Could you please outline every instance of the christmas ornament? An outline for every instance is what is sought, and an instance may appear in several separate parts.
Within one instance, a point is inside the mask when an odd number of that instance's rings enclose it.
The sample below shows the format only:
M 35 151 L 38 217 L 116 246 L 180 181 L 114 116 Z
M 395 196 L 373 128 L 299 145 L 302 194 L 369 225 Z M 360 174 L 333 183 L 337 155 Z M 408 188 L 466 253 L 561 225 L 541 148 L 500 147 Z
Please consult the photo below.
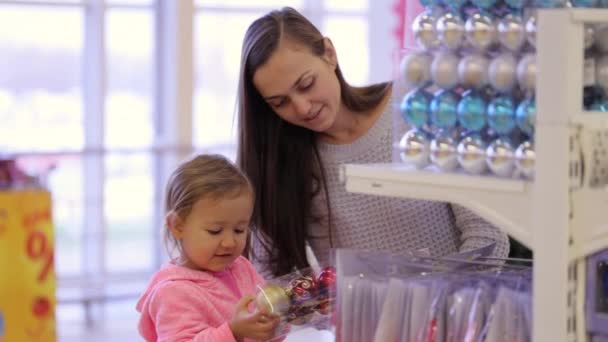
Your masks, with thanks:
M 414 129 L 405 133 L 399 143 L 399 148 L 401 160 L 406 163 L 414 166 L 418 168 L 422 168 L 429 164 L 429 140 L 426 134 L 419 130 Z
M 509 54 L 501 54 L 493 59 L 490 64 L 488 79 L 493 88 L 500 92 L 509 92 L 513 87 L 515 83 L 517 63 L 513 55 Z
M 431 102 L 430 105 L 430 122 L 437 127 L 443 129 L 449 129 L 454 127 L 457 122 L 457 107 L 459 100 L 458 95 L 451 91 L 447 90 L 443 90 L 438 92 Z
M 287 292 L 284 288 L 278 285 L 270 284 L 259 287 L 259 291 L 256 297 L 256 302 L 257 308 L 261 311 L 265 312 L 282 314 L 288 312 L 291 306 L 291 301 Z
M 535 92 L 536 78 L 537 69 L 536 62 L 536 54 L 527 54 L 522 57 L 517 66 L 516 72 L 517 78 L 519 84 L 521 89 L 526 92 Z
M 518 106 L 516 110 L 515 116 L 515 120 L 517 125 L 521 130 L 524 133 L 529 137 L 533 137 L 535 121 L 536 111 L 535 100 L 529 98 L 522 101 Z
M 524 25 L 521 17 L 512 14 L 508 14 L 498 22 L 497 28 L 498 34 L 498 39 L 502 45 L 512 52 L 516 52 L 519 51 L 525 41 L 526 35 L 525 37 Z
M 526 177 L 530 179 L 534 177 L 535 153 L 533 142 L 526 141 L 519 145 L 515 152 L 515 165 L 518 171 Z
M 441 171 L 451 171 L 455 169 L 458 165 L 456 150 L 457 145 L 453 138 L 448 134 L 440 134 L 433 139 L 432 140 L 430 146 L 430 158 L 433 164 L 437 166 Z
M 461 85 L 467 88 L 480 88 L 486 85 L 488 81 L 488 73 L 489 61 L 482 54 L 470 54 L 472 55 L 467 55 L 461 59 L 458 65 L 458 78 Z
M 425 86 L 430 80 L 430 75 L 431 57 L 427 53 L 421 52 L 416 52 L 406 55 L 402 60 L 400 66 L 401 74 L 407 85 L 415 87 Z
M 315 280 L 310 276 L 301 276 L 294 279 L 290 282 L 287 292 L 290 296 L 293 305 L 300 306 L 309 306 L 308 304 L 311 300 L 317 296 L 317 286 Z
M 422 127 L 429 122 L 429 107 L 431 99 L 431 94 L 424 90 L 419 88 L 411 91 L 405 95 L 401 103 L 400 110 L 402 117 L 404 121 L 415 127 Z
M 457 110 L 458 121 L 466 130 L 475 132 L 481 130 L 486 124 L 486 112 L 487 106 L 486 102 L 478 92 L 470 90 L 464 93 L 463 96 L 458 105 Z
M 427 50 L 433 49 L 439 46 L 440 42 L 437 36 L 435 25 L 436 27 L 437 17 L 430 11 L 425 11 L 420 14 L 416 17 L 412 23 L 412 28 L 413 34 L 419 46 Z
M 509 140 L 505 138 L 498 138 L 489 145 L 486 150 L 486 162 L 491 171 L 495 174 L 502 177 L 511 177 L 514 169 L 514 153 L 513 146 Z
M 457 146 L 457 157 L 458 163 L 467 173 L 474 174 L 481 174 L 485 172 L 487 168 L 486 163 L 486 155 L 485 155 L 487 146 L 481 138 L 479 134 L 472 134 L 463 138 Z
M 436 55 L 431 64 L 431 77 L 435 85 L 443 89 L 452 89 L 458 82 L 458 68 L 459 58 L 451 52 L 438 52 Z
M 515 126 L 515 108 L 512 99 L 508 96 L 498 96 L 489 103 L 487 111 L 487 115 L 488 125 L 499 134 L 509 134 Z
M 525 22 L 525 36 L 527 41 L 534 47 L 536 47 L 536 43 L 537 23 L 537 15 L 535 11 L 532 14 L 528 16 Z
M 487 50 L 489 47 L 497 41 L 497 34 L 496 27 L 491 17 L 488 15 L 480 13 L 475 13 L 466 20 L 465 25 L 465 35 L 468 42 L 478 50 L 483 51 Z
M 442 45 L 451 50 L 455 50 L 459 48 L 461 44 L 464 37 L 464 24 L 461 18 L 457 15 L 451 12 L 448 12 L 439 17 L 436 23 L 436 29 L 437 35 Z

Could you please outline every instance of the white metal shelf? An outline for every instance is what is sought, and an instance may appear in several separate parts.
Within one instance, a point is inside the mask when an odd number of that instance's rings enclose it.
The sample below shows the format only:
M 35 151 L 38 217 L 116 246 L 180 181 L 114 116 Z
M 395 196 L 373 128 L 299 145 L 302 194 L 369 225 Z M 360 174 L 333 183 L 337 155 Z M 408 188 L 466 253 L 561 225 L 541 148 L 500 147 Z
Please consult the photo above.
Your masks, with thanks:
M 529 194 L 529 187 L 530 183 L 522 180 L 504 179 L 491 176 L 477 176 L 455 173 L 443 173 L 430 170 L 418 170 L 407 165 L 394 163 L 388 164 L 345 165 L 344 170 L 346 191 L 358 193 L 439 201 L 445 201 L 462 205 L 471 209 L 490 222 L 501 228 L 527 246 L 532 247 L 532 206 Z
M 590 154 L 593 150 L 590 131 L 600 129 L 608 129 L 608 113 L 582 111 L 584 50 L 583 41 L 584 23 L 608 23 L 608 9 L 544 9 L 538 11 L 537 52 L 538 69 L 536 91 L 537 112 L 536 121 L 536 153 L 535 180 L 531 182 L 487 176 L 442 173 L 416 169 L 400 164 L 345 165 L 342 175 L 347 191 L 377 195 L 453 202 L 468 207 L 534 250 L 533 342 L 545 342 L 586 341 L 583 312 L 584 286 L 575 286 L 576 280 L 572 273 L 584 280 L 584 258 L 591 253 L 608 247 L 608 189 L 593 188 L 583 182 L 573 187 L 579 178 L 571 175 L 572 166 L 582 161 L 586 173 L 590 168 Z M 583 158 L 575 163 L 573 158 L 579 158 L 579 151 Z M 575 265 L 577 272 L 570 272 Z

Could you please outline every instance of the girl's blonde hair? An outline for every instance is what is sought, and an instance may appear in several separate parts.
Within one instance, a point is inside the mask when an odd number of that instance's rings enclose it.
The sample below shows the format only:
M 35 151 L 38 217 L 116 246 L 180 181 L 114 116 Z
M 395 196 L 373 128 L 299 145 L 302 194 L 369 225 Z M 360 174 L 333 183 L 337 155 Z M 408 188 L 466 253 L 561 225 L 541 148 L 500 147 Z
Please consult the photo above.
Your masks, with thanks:
M 168 181 L 165 196 L 165 214 L 176 213 L 183 221 L 187 218 L 196 202 L 203 198 L 220 199 L 237 197 L 245 191 L 253 193 L 253 189 L 247 177 L 228 159 L 220 155 L 197 155 L 179 165 L 173 172 Z M 169 231 L 168 227 L 164 226 L 163 235 L 165 246 L 170 256 L 176 248 L 181 253 L 180 244 Z

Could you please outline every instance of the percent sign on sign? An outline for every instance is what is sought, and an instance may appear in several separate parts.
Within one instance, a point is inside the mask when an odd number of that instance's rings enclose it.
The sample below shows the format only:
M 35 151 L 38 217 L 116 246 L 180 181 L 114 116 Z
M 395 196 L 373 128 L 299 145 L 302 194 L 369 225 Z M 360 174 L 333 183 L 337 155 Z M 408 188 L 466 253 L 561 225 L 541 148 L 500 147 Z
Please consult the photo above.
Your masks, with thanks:
M 26 249 L 27 255 L 30 259 L 43 262 L 43 266 L 37 277 L 38 282 L 44 282 L 46 279 L 53 266 L 53 249 L 49 245 L 47 237 L 42 231 L 30 231 L 26 241 Z

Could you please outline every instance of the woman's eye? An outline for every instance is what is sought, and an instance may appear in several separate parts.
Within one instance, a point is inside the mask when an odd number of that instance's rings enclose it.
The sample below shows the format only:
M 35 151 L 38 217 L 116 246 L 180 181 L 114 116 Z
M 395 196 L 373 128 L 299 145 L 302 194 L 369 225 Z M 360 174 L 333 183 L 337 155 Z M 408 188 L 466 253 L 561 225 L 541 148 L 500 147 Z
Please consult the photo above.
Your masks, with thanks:
M 302 90 L 306 90 L 312 87 L 314 83 L 314 79 L 310 79 L 309 81 L 302 85 L 300 89 Z

